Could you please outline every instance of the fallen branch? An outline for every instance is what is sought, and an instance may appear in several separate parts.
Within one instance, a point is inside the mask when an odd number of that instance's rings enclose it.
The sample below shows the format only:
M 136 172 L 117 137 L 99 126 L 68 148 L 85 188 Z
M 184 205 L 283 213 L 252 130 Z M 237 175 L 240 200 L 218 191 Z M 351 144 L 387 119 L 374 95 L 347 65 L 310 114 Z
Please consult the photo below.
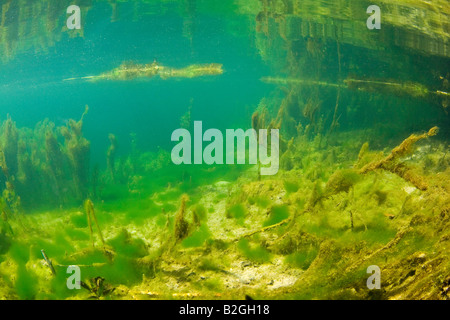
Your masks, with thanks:
M 399 230 L 394 238 L 388 243 L 384 246 L 371 253 L 360 260 L 356 263 L 352 264 L 345 272 L 346 273 L 353 271 L 367 261 L 371 259 L 382 252 L 391 248 L 399 243 L 403 238 L 406 234 L 407 232 L 411 231 L 411 228 L 408 223 L 408 225 L 403 227 Z
M 428 189 L 428 185 L 421 176 L 417 175 L 412 169 L 407 167 L 404 163 L 397 163 L 398 159 L 412 152 L 412 147 L 417 141 L 434 136 L 438 133 L 438 127 L 433 127 L 427 132 L 421 135 L 413 134 L 402 142 L 400 145 L 393 149 L 389 155 L 383 159 L 374 161 L 366 165 L 357 172 L 363 174 L 379 169 L 383 169 L 391 172 L 410 182 L 419 189 L 424 191 Z
M 288 218 L 286 219 L 273 225 L 268 226 L 251 232 L 243 235 L 234 239 L 232 242 L 236 242 L 244 238 L 247 238 L 254 235 L 255 234 L 265 232 L 269 230 L 273 229 L 286 224 L 292 220 L 292 218 Z

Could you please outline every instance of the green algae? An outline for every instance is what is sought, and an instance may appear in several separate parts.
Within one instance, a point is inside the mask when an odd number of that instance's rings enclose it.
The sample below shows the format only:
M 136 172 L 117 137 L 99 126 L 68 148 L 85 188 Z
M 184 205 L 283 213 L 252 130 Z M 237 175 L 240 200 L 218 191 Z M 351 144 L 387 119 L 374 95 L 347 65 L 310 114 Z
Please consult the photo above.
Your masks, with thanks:
M 247 214 L 247 210 L 243 204 L 236 204 L 232 206 L 227 210 L 227 217 L 231 218 L 236 219 L 238 223 L 242 225 L 244 222 L 245 218 Z
M 27 270 L 25 266 L 21 264 L 19 264 L 17 272 L 17 278 L 15 282 L 15 288 L 19 298 L 26 300 L 31 300 L 36 298 L 37 288 L 35 282 L 35 278 L 31 272 Z
M 263 225 L 264 227 L 276 224 L 288 218 L 289 216 L 289 209 L 287 206 L 283 205 L 276 205 L 271 208 L 269 218 L 265 221 Z
M 270 261 L 271 257 L 271 255 L 269 251 L 268 251 L 264 248 L 258 245 L 256 246 L 252 246 L 248 240 L 244 239 L 243 239 L 238 242 L 237 246 L 240 251 L 244 256 L 246 258 L 250 260 L 251 261 L 258 263 L 264 263 Z
M 182 241 L 181 245 L 186 248 L 199 247 L 203 245 L 211 236 L 211 232 L 210 231 L 206 225 L 202 225 L 189 236 L 185 239 Z
M 30 256 L 30 251 L 27 245 L 15 242 L 17 243 L 12 244 L 9 250 L 9 254 L 13 260 L 14 260 L 18 263 L 24 264 L 29 260 Z
M 148 253 L 147 248 L 145 244 L 141 239 L 137 238 L 132 238 L 125 228 L 114 238 L 110 239 L 107 243 L 109 245 L 115 250 L 116 254 L 130 258 L 140 258 L 146 256 Z
M 294 193 L 298 191 L 299 187 L 298 182 L 294 180 L 285 180 L 284 182 L 284 186 L 288 194 L 290 193 Z
M 255 197 L 250 197 L 247 199 L 248 203 L 252 205 L 256 205 L 260 208 L 264 209 L 269 207 L 271 203 L 271 200 L 265 197 L 261 196 L 253 196 Z
M 305 270 L 309 268 L 309 267 L 316 257 L 318 253 L 318 248 L 311 247 L 306 250 L 296 252 L 286 256 L 285 260 L 288 264 L 301 269 Z
M 76 229 L 77 228 L 86 228 L 88 225 L 88 223 L 85 215 L 81 213 L 77 214 L 72 214 L 70 217 L 70 221 Z

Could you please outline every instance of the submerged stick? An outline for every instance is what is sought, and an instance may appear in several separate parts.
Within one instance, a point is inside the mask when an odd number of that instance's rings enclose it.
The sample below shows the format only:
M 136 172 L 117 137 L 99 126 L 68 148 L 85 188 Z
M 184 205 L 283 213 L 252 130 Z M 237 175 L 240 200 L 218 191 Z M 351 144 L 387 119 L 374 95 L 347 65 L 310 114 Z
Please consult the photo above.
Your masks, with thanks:
M 156 61 L 149 64 L 139 64 L 132 62 L 124 63 L 118 67 L 102 74 L 82 77 L 64 79 L 64 81 L 82 80 L 95 81 L 109 80 L 120 81 L 127 81 L 142 78 L 151 78 L 158 76 L 164 80 L 171 78 L 193 78 L 197 77 L 219 75 L 223 74 L 222 64 L 215 63 L 207 64 L 193 64 L 181 69 L 168 67 L 158 64 Z
M 369 92 L 377 92 L 402 96 L 410 96 L 418 98 L 427 98 L 431 96 L 446 97 L 446 98 L 450 97 L 450 93 L 439 90 L 432 90 L 419 83 L 407 82 L 402 82 L 379 80 L 347 79 L 340 83 L 337 83 L 322 81 L 307 79 L 291 78 L 269 77 L 264 77 L 260 80 L 265 83 L 282 85 L 289 84 L 308 85 L 330 87 L 341 88 Z
M 56 272 L 53 266 L 52 262 L 47 256 L 44 250 L 45 249 L 41 249 L 41 252 L 45 261 L 46 261 L 47 266 L 49 267 L 53 275 L 56 275 Z
M 232 242 L 234 242 L 238 241 L 243 238 L 247 238 L 258 233 L 266 232 L 266 231 L 279 227 L 288 223 L 293 219 L 290 217 L 286 219 L 281 221 L 281 222 L 268 226 L 262 228 L 251 232 L 243 235 L 239 237 L 234 239 Z
M 308 79 L 290 78 L 270 77 L 269 77 L 265 77 L 261 78 L 262 82 L 270 84 L 283 84 L 281 85 L 289 84 L 310 85 L 326 86 L 327 87 L 346 88 L 347 86 L 343 83 L 334 83 L 323 81 L 314 80 Z

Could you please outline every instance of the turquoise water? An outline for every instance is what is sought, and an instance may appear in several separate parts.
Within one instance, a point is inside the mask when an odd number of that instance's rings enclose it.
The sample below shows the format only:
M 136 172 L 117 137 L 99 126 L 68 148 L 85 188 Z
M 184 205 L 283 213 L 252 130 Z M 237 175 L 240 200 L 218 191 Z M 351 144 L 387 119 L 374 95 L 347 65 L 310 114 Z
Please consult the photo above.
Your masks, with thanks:
M 33 127 L 37 122 L 47 118 L 59 125 L 71 118 L 78 119 L 87 103 L 91 108 L 85 123 L 85 135 L 92 143 L 93 159 L 99 161 L 104 157 L 108 142 L 108 133 L 115 133 L 118 137 L 122 153 L 129 149 L 129 133 L 136 133 L 143 149 L 155 151 L 157 147 L 169 148 L 171 132 L 179 127 L 179 120 L 192 103 L 192 117 L 204 121 L 207 127 L 224 128 L 250 125 L 249 118 L 252 112 L 251 105 L 256 105 L 268 86 L 260 82 L 259 78 L 268 73 L 268 68 L 257 55 L 255 46 L 250 41 L 245 17 L 233 17 L 225 19 L 218 14 L 212 16 L 204 13 L 195 14 L 193 25 L 195 32 L 192 41 L 182 36 L 183 20 L 174 10 L 178 7 L 176 3 L 165 5 L 167 12 L 156 12 L 133 21 L 133 4 L 127 3 L 120 7 L 121 19 L 114 23 L 110 23 L 111 7 L 105 3 L 98 3 L 88 12 L 83 23 L 84 38 L 68 38 L 70 31 L 63 34 L 62 39 L 42 53 L 36 53 L 30 50 L 21 53 L 12 61 L 2 66 L 0 90 L 3 98 L 1 113 L 3 119 L 8 113 L 19 126 Z M 182 67 L 196 63 L 210 63 L 215 62 L 224 64 L 225 74 L 221 77 L 209 79 L 194 79 L 190 81 L 175 80 L 165 81 L 154 79 L 130 82 L 107 82 L 94 84 L 83 81 L 63 82 L 63 79 L 100 74 L 118 66 L 124 61 L 133 61 L 137 63 L 150 63 L 155 60 L 171 67 Z M 239 35 L 229 35 L 230 22 Z

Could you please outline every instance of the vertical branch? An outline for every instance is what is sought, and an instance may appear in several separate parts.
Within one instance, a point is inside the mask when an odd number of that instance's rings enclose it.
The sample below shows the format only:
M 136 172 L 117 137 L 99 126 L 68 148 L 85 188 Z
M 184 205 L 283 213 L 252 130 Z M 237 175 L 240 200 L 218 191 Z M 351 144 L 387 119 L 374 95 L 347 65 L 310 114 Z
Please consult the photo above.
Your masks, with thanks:
M 91 238 L 93 246 L 94 246 L 93 234 L 92 225 L 91 214 L 93 218 L 98 230 L 99 236 L 102 242 L 103 246 L 105 246 L 104 237 L 103 239 L 102 233 L 97 220 L 95 213 L 94 206 L 91 200 L 87 199 L 89 200 L 86 200 L 84 206 L 85 206 L 85 210 L 88 218 L 88 223 L 89 225 Z

